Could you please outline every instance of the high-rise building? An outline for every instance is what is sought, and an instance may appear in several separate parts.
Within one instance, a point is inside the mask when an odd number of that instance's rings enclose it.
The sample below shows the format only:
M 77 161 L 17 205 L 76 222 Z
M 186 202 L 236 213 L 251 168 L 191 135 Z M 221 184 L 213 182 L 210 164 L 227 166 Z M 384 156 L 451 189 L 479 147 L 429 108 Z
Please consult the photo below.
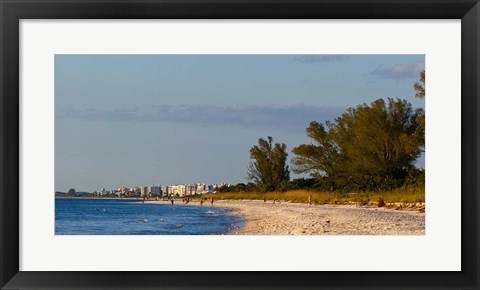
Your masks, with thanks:
M 196 185 L 196 193 L 201 193 L 207 190 L 207 187 L 205 183 L 199 183 L 197 184 Z
M 161 194 L 161 189 L 160 185 L 157 186 L 153 185 L 148 187 L 148 191 L 151 195 L 156 196 L 162 195 Z
M 170 195 L 186 196 L 186 185 L 174 185 L 169 187 L 169 190 L 171 190 Z
M 161 191 L 163 196 L 168 196 L 169 194 L 169 186 L 163 185 L 165 186 L 161 186 Z
M 196 187 L 195 185 L 187 184 L 186 186 L 185 184 L 186 190 L 185 194 L 188 195 L 192 195 L 196 194 Z

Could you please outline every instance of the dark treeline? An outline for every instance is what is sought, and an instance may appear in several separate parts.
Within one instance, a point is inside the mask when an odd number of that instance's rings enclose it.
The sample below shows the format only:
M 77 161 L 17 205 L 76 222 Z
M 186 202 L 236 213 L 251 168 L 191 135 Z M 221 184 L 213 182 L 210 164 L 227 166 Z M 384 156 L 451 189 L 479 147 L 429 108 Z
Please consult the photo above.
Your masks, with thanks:
M 340 116 L 324 124 L 312 121 L 306 129 L 306 134 L 312 141 L 308 144 L 301 144 L 291 150 L 294 155 L 291 162 L 293 172 L 299 174 L 310 174 L 311 178 L 290 179 L 290 169 L 287 163 L 287 146 L 282 143 L 274 143 L 272 137 L 260 138 L 257 145 L 253 146 L 250 151 L 251 162 L 248 167 L 248 177 L 249 183 L 226 186 L 218 189 L 219 192 L 259 191 L 264 192 L 303 189 L 344 192 L 390 190 L 404 186 L 424 186 L 425 173 L 423 169 L 416 168 L 414 164 L 424 150 L 425 134 L 425 112 L 421 109 L 414 109 L 407 100 L 389 98 L 376 100 L 369 104 L 362 104 L 348 109 Z M 422 71 L 419 82 L 414 84 L 415 96 L 419 98 L 425 98 L 425 72 Z
M 352 185 L 339 188 L 335 191 L 344 193 L 358 191 L 388 191 L 397 188 L 406 187 L 423 188 L 425 184 L 425 173 L 424 169 L 419 169 L 413 168 L 408 174 L 405 180 L 397 180 L 397 182 L 387 182 L 383 184 L 375 186 L 365 186 L 361 187 Z M 287 181 L 284 188 L 278 191 L 303 190 L 309 190 L 323 192 L 327 192 L 332 191 L 329 179 L 326 177 L 321 176 L 316 178 L 298 178 Z M 221 193 L 240 192 L 267 192 L 263 186 L 250 182 L 248 183 L 238 183 L 234 185 L 225 185 L 217 188 L 217 192 Z

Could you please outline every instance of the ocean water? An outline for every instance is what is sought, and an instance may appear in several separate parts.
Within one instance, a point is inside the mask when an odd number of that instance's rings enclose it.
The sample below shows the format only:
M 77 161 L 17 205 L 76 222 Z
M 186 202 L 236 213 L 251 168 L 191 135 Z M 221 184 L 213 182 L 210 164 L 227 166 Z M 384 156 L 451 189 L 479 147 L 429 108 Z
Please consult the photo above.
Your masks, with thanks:
M 110 199 L 55 199 L 55 235 L 197 235 L 228 234 L 238 228 L 243 221 L 239 217 L 231 215 L 229 210 L 223 208 L 206 206 L 202 207 L 164 204 L 143 204 L 134 200 Z

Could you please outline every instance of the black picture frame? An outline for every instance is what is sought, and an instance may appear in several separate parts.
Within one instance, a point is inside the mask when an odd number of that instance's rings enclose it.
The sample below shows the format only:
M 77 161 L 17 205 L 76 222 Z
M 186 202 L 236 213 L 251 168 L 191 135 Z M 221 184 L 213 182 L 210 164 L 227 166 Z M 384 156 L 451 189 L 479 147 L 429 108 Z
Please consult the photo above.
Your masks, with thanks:
M 0 0 L 1 36 L 0 147 L 0 260 L 0 289 L 105 289 L 148 289 L 370 289 L 479 289 L 479 170 L 479 87 L 480 5 L 477 0 L 427 0 L 411 1 L 389 0 L 254 0 L 121 0 L 117 1 L 101 0 Z M 235 19 L 461 19 L 461 50 L 462 54 L 461 105 L 462 181 L 461 221 L 461 260 L 462 270 L 457 272 L 140 272 L 19 272 L 19 145 L 19 19 L 154 19 L 158 18 Z

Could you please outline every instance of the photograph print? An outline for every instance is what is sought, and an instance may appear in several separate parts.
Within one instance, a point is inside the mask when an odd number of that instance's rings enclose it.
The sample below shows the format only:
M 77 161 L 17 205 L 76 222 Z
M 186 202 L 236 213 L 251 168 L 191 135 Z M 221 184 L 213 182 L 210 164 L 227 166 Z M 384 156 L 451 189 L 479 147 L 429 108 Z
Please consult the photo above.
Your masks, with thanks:
M 126 55 L 56 54 L 55 59 L 55 235 L 425 235 L 425 55 L 335 55 L 331 54 L 301 55 L 226 55 Z

